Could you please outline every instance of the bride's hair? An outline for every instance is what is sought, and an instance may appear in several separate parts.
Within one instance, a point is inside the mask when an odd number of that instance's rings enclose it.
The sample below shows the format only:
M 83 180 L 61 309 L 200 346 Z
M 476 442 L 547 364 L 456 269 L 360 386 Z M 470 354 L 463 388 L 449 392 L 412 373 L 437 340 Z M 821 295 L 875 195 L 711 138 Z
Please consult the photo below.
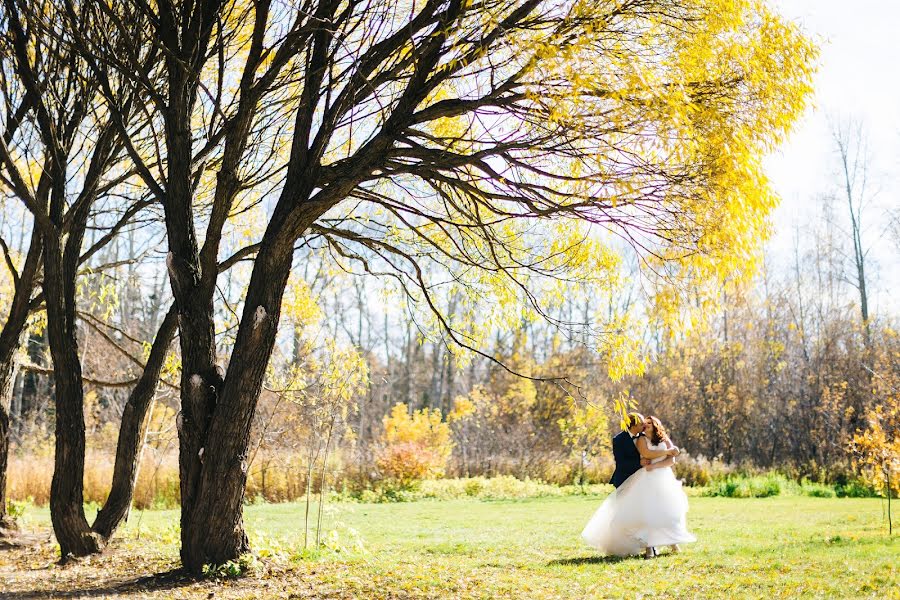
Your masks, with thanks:
M 653 424 L 654 430 L 650 440 L 654 444 L 659 444 L 665 441 L 670 441 L 668 433 L 658 418 L 651 415 L 649 418 Z

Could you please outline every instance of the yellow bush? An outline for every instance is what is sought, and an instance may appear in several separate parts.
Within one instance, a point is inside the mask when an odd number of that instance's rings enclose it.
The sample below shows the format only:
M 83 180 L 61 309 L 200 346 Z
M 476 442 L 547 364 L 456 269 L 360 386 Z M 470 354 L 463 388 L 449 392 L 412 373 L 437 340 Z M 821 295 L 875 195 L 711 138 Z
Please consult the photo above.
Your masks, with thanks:
M 409 414 L 406 404 L 398 403 L 392 409 L 390 414 L 383 419 L 385 429 L 382 438 L 382 446 L 376 458 L 376 464 L 385 478 L 397 481 L 403 485 L 409 485 L 416 481 L 443 477 L 452 452 L 453 446 L 449 424 L 442 421 L 439 410 L 422 409 Z

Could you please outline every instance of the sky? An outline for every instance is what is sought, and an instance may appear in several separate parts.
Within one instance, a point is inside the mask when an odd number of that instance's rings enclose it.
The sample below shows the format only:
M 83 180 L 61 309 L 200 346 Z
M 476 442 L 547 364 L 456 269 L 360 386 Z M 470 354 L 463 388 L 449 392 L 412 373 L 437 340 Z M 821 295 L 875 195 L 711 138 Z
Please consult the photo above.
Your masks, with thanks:
M 840 182 L 837 160 L 829 124 L 836 119 L 856 119 L 862 123 L 868 139 L 873 197 L 869 208 L 863 214 L 863 225 L 873 243 L 869 256 L 872 262 L 875 313 L 900 315 L 900 248 L 884 231 L 883 217 L 886 207 L 900 207 L 900 0 L 769 0 L 781 15 L 797 24 L 818 43 L 821 49 L 820 68 L 815 80 L 814 106 L 806 113 L 785 145 L 766 160 L 765 167 L 773 185 L 782 198 L 782 204 L 774 215 L 775 233 L 767 248 L 774 261 L 790 257 L 795 227 L 812 221 L 817 211 L 816 197 L 835 189 Z

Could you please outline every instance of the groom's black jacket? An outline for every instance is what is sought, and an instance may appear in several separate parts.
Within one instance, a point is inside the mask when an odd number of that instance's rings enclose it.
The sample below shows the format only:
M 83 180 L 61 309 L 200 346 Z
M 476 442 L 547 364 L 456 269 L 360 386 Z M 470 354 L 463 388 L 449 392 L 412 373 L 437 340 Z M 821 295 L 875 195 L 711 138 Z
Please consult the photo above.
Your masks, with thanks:
M 615 470 L 609 482 L 617 488 L 629 478 L 633 474 L 642 468 L 640 461 L 640 454 L 632 437 L 629 431 L 625 430 L 614 437 L 612 446 L 615 463 Z

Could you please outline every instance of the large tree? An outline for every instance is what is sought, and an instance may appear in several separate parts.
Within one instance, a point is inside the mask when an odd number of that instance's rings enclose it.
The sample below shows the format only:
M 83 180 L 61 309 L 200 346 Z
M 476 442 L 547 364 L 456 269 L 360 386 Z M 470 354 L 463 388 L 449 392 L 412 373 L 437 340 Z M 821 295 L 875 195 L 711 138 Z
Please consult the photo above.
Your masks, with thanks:
M 814 50 L 798 31 L 755 1 L 681 0 L 409 0 L 401 2 L 382 0 L 183 0 L 92 2 L 63 0 L 71 22 L 66 35 L 92 69 L 110 112 L 125 113 L 128 90 L 139 89 L 149 100 L 143 111 L 154 140 L 133 140 L 123 123 L 118 127 L 133 166 L 165 212 L 169 276 L 178 312 L 182 371 L 179 417 L 182 561 L 190 571 L 231 560 L 249 548 L 241 517 L 250 427 L 276 340 L 283 295 L 299 238 L 322 240 L 338 259 L 366 271 L 393 276 L 410 299 L 427 307 L 452 346 L 478 350 L 481 337 L 510 313 L 538 318 L 570 285 L 614 287 L 617 259 L 610 239 L 619 237 L 641 258 L 642 271 L 658 281 L 658 306 L 674 312 L 677 285 L 741 272 L 751 259 L 775 200 L 760 171 L 759 159 L 779 141 L 806 103 Z M 218 259 L 229 214 L 255 209 L 264 221 L 232 351 L 224 369 L 215 337 L 214 298 Z M 465 293 L 452 321 L 436 297 L 448 279 Z M 597 336 L 627 364 L 620 327 Z M 131 49 L 110 48 L 110 38 L 131 40 Z M 150 52 L 162 57 L 151 67 L 141 60 Z

